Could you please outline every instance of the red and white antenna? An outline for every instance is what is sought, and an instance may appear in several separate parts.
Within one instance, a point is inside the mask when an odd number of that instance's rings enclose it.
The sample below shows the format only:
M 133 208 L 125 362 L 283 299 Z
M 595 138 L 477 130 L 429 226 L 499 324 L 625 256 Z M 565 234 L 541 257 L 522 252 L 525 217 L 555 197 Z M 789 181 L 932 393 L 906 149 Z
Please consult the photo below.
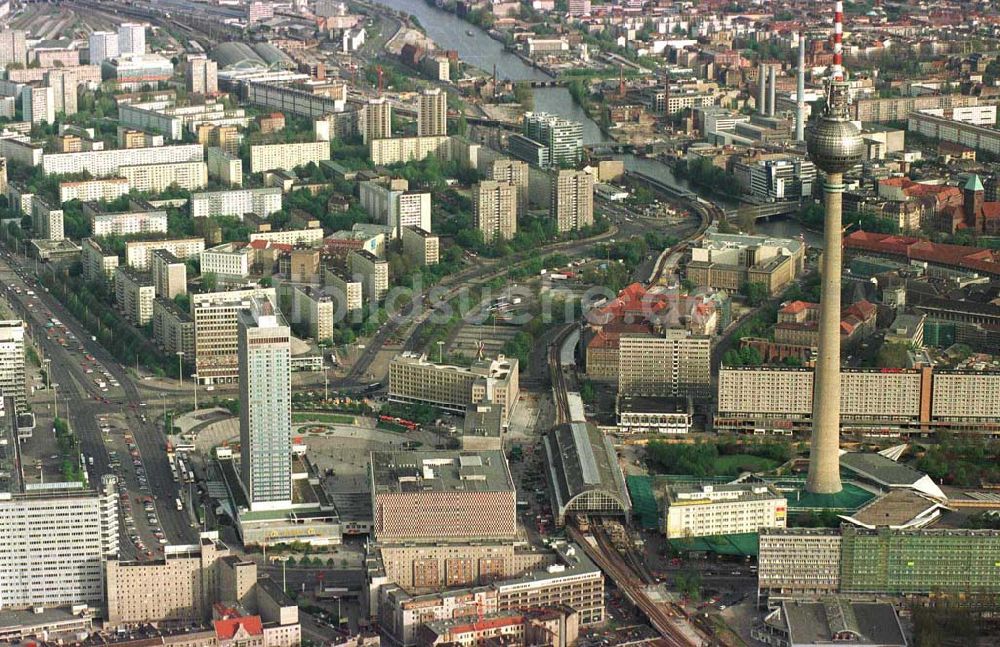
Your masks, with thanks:
M 834 28 L 833 55 L 832 77 L 834 81 L 844 81 L 843 53 L 843 17 L 844 13 L 842 0 L 836 0 L 835 5 Z

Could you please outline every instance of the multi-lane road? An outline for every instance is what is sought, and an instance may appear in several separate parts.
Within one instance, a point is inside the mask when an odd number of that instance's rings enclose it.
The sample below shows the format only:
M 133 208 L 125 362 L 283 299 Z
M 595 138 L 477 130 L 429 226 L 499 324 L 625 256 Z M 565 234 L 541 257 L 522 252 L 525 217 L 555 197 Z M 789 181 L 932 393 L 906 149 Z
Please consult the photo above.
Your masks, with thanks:
M 150 495 L 154 496 L 159 523 L 170 544 L 193 544 L 198 533 L 192 526 L 187 510 L 177 511 L 175 503 L 178 492 L 165 451 L 165 437 L 155 426 L 155 406 L 145 407 L 143 398 L 131 377 L 110 353 L 91 339 L 90 333 L 52 296 L 30 275 L 28 261 L 4 251 L 0 255 L 0 280 L 6 287 L 6 299 L 16 314 L 25 321 L 27 331 L 46 363 L 51 384 L 59 384 L 52 392 L 58 395 L 60 416 L 67 418 L 80 443 L 82 453 L 94 462 L 86 466 L 91 483 L 98 484 L 104 474 L 114 473 L 98 417 L 117 415 L 132 435 L 141 455 Z M 47 335 L 45 325 L 50 318 L 58 319 L 67 332 L 72 334 L 82 347 L 80 352 L 56 342 L 57 335 Z M 107 371 L 120 386 L 103 391 L 93 382 L 94 373 L 86 373 L 85 355 L 95 358 L 88 366 Z M 125 537 L 122 545 L 124 554 L 135 553 L 132 542 Z M 159 545 L 148 532 L 143 538 L 148 549 Z M 124 470 L 133 467 L 126 454 L 121 457 Z M 143 492 L 131 492 L 132 501 Z M 140 505 L 134 516 L 143 516 Z

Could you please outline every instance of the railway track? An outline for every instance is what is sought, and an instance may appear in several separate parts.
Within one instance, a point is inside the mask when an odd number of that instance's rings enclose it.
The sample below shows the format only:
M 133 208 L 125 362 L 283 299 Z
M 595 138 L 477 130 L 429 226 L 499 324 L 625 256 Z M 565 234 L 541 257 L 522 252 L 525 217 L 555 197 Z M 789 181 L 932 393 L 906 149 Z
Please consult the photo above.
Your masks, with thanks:
M 557 334 L 548 348 L 548 359 L 551 383 L 556 411 L 556 424 L 563 424 L 571 422 L 571 420 L 565 374 L 561 365 L 561 349 L 566 339 L 575 328 L 575 324 L 566 324 Z
M 649 621 L 655 630 L 659 632 L 665 644 L 671 647 L 693 647 L 697 644 L 675 625 L 673 615 L 650 599 L 645 590 L 645 585 L 624 560 L 620 554 L 610 543 L 601 530 L 595 530 L 593 536 L 597 543 L 596 547 L 576 528 L 568 527 L 569 535 L 588 555 L 616 585 L 619 589 Z

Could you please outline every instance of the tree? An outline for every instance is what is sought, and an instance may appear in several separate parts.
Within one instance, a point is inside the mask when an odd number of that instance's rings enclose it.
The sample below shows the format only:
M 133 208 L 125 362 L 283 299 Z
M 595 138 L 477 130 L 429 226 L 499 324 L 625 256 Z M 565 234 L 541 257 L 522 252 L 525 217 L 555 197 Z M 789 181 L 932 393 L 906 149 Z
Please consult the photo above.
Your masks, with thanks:
M 217 285 L 217 275 L 213 272 L 206 272 L 201 276 L 203 292 L 215 292 Z
M 747 297 L 747 301 L 750 306 L 755 307 L 760 305 L 768 299 L 769 295 L 768 289 L 764 283 L 756 282 L 745 282 L 740 289 L 740 293 Z

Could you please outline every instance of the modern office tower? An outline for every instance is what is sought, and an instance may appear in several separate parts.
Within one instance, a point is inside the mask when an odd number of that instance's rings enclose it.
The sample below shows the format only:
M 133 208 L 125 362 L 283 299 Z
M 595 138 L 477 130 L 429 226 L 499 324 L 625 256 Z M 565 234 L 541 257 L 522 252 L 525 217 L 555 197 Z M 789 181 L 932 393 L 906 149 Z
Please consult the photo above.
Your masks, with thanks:
M 594 220 L 593 211 L 593 203 L 594 181 L 593 175 L 584 171 L 566 170 L 559 170 L 552 173 L 551 182 L 550 215 L 556 221 L 558 232 L 564 232 L 578 230 L 593 225 Z
M 419 98 L 417 121 L 418 130 L 416 134 L 420 137 L 427 136 L 447 135 L 447 93 L 438 88 L 424 89 Z
M 197 58 L 189 58 L 187 65 L 187 88 L 191 93 L 204 94 L 213 94 L 218 92 L 218 80 L 217 76 L 218 68 L 218 63 L 206 57 L 199 57 Z
M 53 88 L 47 86 L 41 87 L 27 86 L 22 89 L 20 94 L 23 119 L 33 124 L 44 123 L 55 123 L 55 105 Z
M 519 160 L 499 159 L 493 162 L 490 173 L 490 179 L 499 182 L 509 182 L 514 184 L 517 190 L 517 217 L 522 217 L 526 214 L 528 201 L 529 183 L 529 167 L 527 163 Z
M 406 352 L 392 359 L 389 369 L 389 399 L 400 402 L 425 403 L 447 410 L 464 413 L 469 405 L 487 400 L 503 408 L 503 425 L 508 426 L 510 414 L 519 398 L 518 360 L 500 355 L 495 359 L 483 359 L 475 361 L 469 368 L 430 362 L 425 355 Z
M 191 294 L 191 312 L 195 326 L 196 372 L 200 383 L 207 384 L 228 383 L 238 379 L 239 372 L 238 347 L 238 313 L 246 308 L 251 298 L 268 298 L 276 302 L 275 288 L 258 288 L 254 287 L 222 292 Z
M 291 451 L 291 369 L 290 328 L 269 299 L 253 297 L 248 307 L 238 314 L 240 402 L 241 478 L 251 511 L 288 509 L 292 501 Z
M 489 243 L 499 239 L 503 240 L 512 239 L 517 230 L 517 187 L 511 182 L 500 182 L 492 180 L 483 180 L 473 190 L 473 208 L 474 224 L 483 234 L 484 240 Z
M 123 23 L 119 26 L 118 35 L 118 50 L 120 55 L 137 54 L 144 54 L 146 49 L 145 28 L 145 24 L 131 23 Z
M 767 94 L 766 81 L 766 77 L 767 71 L 765 66 L 762 61 L 758 66 L 757 87 L 757 96 L 756 105 L 757 113 L 761 115 L 766 115 L 766 108 L 765 103 Z
M 427 541 L 513 540 L 517 535 L 516 510 L 516 493 L 504 454 L 499 451 L 468 452 L 448 451 L 401 451 L 397 452 L 372 452 L 369 472 L 371 480 L 372 506 L 375 521 L 372 533 L 379 542 Z
M 387 99 L 383 97 L 369 99 L 360 112 L 359 129 L 366 144 L 375 139 L 384 139 L 392 137 L 391 116 L 391 105 Z
M 0 397 L 9 397 L 14 398 L 16 410 L 20 412 L 26 409 L 24 324 L 22 320 L 5 320 L 0 322 Z
M 117 57 L 120 52 L 118 34 L 108 31 L 98 31 L 91 34 L 89 38 L 89 61 L 91 65 L 101 65 L 105 60 Z
M 523 132 L 524 136 L 547 147 L 549 164 L 555 167 L 576 165 L 582 158 L 583 145 L 582 140 L 582 124 L 564 119 L 557 116 L 542 112 L 537 113 L 529 112 L 524 115 Z
M 0 68 L 6 68 L 7 64 L 16 63 L 23 65 L 27 65 L 27 48 L 25 36 L 25 32 L 21 30 L 8 30 L 0 31 Z
M 52 88 L 52 96 L 55 113 L 63 113 L 68 116 L 76 114 L 78 110 L 78 88 L 80 84 L 79 78 L 74 71 L 63 69 L 52 69 L 47 72 L 45 79 L 48 86 Z
M 807 486 L 808 491 L 825 495 L 842 491 L 839 466 L 840 396 L 840 324 L 841 312 L 842 216 L 843 174 L 862 160 L 863 142 L 857 127 L 850 121 L 848 114 L 848 86 L 843 69 L 842 38 L 843 2 L 837 0 L 834 21 L 834 56 L 831 78 L 827 85 L 824 114 L 811 130 L 807 140 L 808 151 L 816 166 L 826 173 L 824 185 L 825 211 L 824 247 L 821 290 L 818 355 L 816 364 L 813 407 L 813 430 Z
M 657 397 L 708 396 L 711 374 L 710 368 L 711 346 L 710 337 L 694 335 L 683 329 L 666 329 L 663 334 L 639 333 L 626 333 L 621 335 L 619 341 L 619 394 Z
M 34 461 L 28 460 L 28 471 L 20 451 L 16 415 L 6 415 L 0 421 L 0 470 L 4 477 L 0 482 L 0 573 L 0 610 L 84 604 L 100 608 L 104 601 L 104 559 L 118 555 L 118 517 L 116 479 L 112 474 L 104 476 L 96 492 L 77 483 L 41 481 L 34 472 Z
M 187 290 L 186 263 L 167 250 L 162 249 L 153 251 L 152 260 L 152 273 L 156 296 L 172 299 L 181 294 L 186 294 Z

